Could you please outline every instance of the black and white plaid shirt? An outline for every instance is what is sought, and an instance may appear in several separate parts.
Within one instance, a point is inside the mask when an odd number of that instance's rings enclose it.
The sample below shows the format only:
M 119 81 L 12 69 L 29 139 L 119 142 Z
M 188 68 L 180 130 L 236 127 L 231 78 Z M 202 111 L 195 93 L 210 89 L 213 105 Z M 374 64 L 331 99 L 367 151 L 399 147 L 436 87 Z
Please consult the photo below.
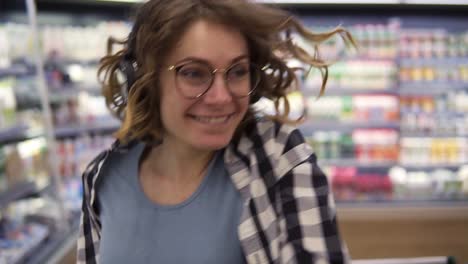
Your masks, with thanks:
M 228 171 L 234 184 L 240 192 L 245 202 L 243 212 L 238 230 L 239 237 L 247 262 L 251 264 L 270 263 L 349 263 L 347 250 L 339 235 L 337 226 L 335 206 L 326 177 L 317 165 L 316 157 L 311 148 L 304 140 L 298 129 L 270 121 L 262 120 L 257 122 L 238 140 L 233 142 L 226 148 L 224 159 Z M 101 224 L 97 207 L 95 185 L 107 157 L 115 151 L 125 151 L 127 147 L 116 142 L 111 149 L 103 152 L 92 161 L 83 175 L 84 195 L 77 255 L 78 263 L 99 263 L 99 245 L 101 237 Z

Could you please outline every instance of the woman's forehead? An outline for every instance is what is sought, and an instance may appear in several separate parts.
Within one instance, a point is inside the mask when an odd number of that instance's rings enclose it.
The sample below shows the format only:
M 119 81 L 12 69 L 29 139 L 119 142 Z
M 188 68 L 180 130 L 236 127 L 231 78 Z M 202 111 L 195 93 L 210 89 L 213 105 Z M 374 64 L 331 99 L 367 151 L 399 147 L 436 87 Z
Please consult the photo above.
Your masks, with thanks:
M 240 56 L 244 56 L 248 55 L 247 41 L 243 35 L 238 29 L 225 25 L 204 20 L 199 20 L 192 23 L 182 35 L 177 44 L 169 54 L 168 59 L 170 63 L 174 63 L 183 60 L 188 57 L 193 57 L 201 59 L 214 64 L 221 63 L 228 63 Z

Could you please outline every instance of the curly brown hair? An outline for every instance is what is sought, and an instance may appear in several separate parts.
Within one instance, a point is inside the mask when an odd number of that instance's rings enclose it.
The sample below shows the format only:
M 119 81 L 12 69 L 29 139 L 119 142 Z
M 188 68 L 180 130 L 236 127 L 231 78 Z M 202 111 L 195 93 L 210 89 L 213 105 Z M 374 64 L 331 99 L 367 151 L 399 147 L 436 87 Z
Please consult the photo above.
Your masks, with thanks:
M 122 125 L 115 135 L 119 140 L 125 142 L 136 139 L 149 142 L 162 139 L 164 129 L 160 119 L 159 73 L 166 57 L 182 36 L 189 24 L 201 19 L 235 28 L 243 34 L 247 42 L 251 62 L 257 65 L 267 65 L 269 70 L 262 73 L 261 80 L 251 99 L 250 106 L 236 134 L 242 133 L 243 124 L 254 118 L 255 112 L 251 105 L 262 96 L 274 101 L 276 108 L 276 115 L 270 117 L 281 122 L 293 122 L 288 118 L 289 106 L 286 94 L 295 88 L 296 78 L 295 69 L 287 66 L 286 61 L 295 58 L 304 64 L 321 70 L 323 77 L 320 95 L 324 92 L 328 76 L 328 63 L 318 57 L 318 45 L 336 34 L 340 35 L 346 43 L 355 45 L 351 36 L 342 26 L 325 33 L 315 33 L 308 30 L 291 14 L 281 9 L 244 0 L 151 0 L 140 7 L 132 30 L 127 39 L 121 42 L 110 38 L 108 44 L 108 55 L 102 58 L 98 73 L 108 108 L 113 114 L 122 120 Z M 292 34 L 298 35 L 316 48 L 315 53 L 311 54 L 293 42 Z M 118 78 L 121 71 L 127 71 L 129 67 L 135 71 L 127 75 L 129 88 Z M 115 53 L 111 52 L 114 43 L 122 44 L 123 48 Z M 279 102 L 284 102 L 284 110 L 280 113 Z M 122 67 L 122 62 L 127 62 L 126 66 Z

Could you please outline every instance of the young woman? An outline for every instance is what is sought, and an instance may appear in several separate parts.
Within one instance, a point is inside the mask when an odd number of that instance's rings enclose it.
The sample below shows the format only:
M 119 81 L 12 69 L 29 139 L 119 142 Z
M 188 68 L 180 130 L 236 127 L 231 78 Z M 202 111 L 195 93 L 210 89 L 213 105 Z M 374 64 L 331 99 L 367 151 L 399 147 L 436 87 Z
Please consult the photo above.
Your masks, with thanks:
M 280 102 L 294 84 L 295 72 L 286 65 L 285 59 L 293 58 L 326 71 L 325 63 L 294 44 L 290 36 L 296 33 L 314 46 L 338 33 L 346 40 L 353 40 L 341 27 L 324 34 L 315 34 L 308 31 L 287 12 L 244 0 L 150 0 L 141 7 L 132 30 L 122 49 L 103 58 L 100 73 L 108 106 L 122 121 L 115 144 L 97 157 L 83 174 L 84 195 L 78 251 L 79 263 L 244 263 L 348 263 L 348 256 L 338 231 L 334 204 L 326 177 L 317 165 L 315 155 L 298 130 L 285 124 L 288 112 L 262 117 L 251 107 L 261 96 Z

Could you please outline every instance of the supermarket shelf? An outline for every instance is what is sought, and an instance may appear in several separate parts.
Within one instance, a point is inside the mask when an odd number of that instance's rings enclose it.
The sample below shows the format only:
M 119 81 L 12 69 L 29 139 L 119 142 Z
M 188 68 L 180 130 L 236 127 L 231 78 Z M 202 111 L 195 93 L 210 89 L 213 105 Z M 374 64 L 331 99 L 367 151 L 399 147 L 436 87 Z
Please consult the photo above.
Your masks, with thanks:
M 372 56 L 364 54 L 360 54 L 358 51 L 358 54 L 354 55 L 347 55 L 339 60 L 340 61 L 348 62 L 349 61 L 353 62 L 354 61 L 376 62 L 382 62 L 395 63 L 396 65 L 396 60 L 399 58 L 395 56 L 390 57 L 388 56 L 385 57 L 381 56 Z M 330 67 L 333 67 L 333 63 L 332 66 Z
M 116 121 L 108 121 L 99 124 L 95 123 L 91 124 L 75 125 L 68 126 L 56 127 L 55 131 L 55 135 L 57 138 L 72 137 L 77 136 L 88 133 L 111 133 L 116 131 L 120 127 L 120 122 Z
M 325 95 L 328 96 L 332 95 L 332 96 L 355 95 L 363 94 L 366 95 L 378 95 L 383 94 L 394 95 L 398 95 L 398 90 L 389 88 L 385 89 L 371 89 L 373 88 L 365 89 L 348 88 L 338 87 L 327 87 L 325 91 Z M 306 86 L 305 86 L 302 91 L 303 94 L 307 96 L 318 96 L 319 94 L 319 90 L 317 89 L 311 89 Z
M 400 166 L 408 170 L 428 170 L 443 169 L 456 170 L 463 166 L 468 166 L 468 163 L 464 163 L 440 164 L 404 164 L 401 163 L 397 165 Z
M 298 127 L 303 131 L 306 135 L 307 133 L 314 132 L 318 130 L 331 130 L 343 132 L 350 132 L 357 129 L 372 129 L 376 128 L 383 129 L 399 129 L 400 127 L 399 122 L 376 122 L 358 123 L 360 122 L 345 123 L 338 121 L 308 121 Z
M 463 63 L 464 64 L 468 61 L 468 57 L 447 57 L 437 58 L 433 57 L 435 58 L 400 58 L 398 59 L 401 65 L 428 65 L 453 64 L 459 64 Z
M 389 168 L 395 166 L 403 167 L 408 170 L 428 170 L 443 169 L 456 170 L 463 166 L 468 166 L 468 163 L 443 164 L 426 164 L 422 165 L 416 164 L 404 164 L 397 162 L 393 162 L 389 161 L 385 162 L 378 161 L 374 162 L 362 162 L 352 159 L 341 159 L 331 160 L 323 159 L 318 161 L 319 165 L 324 166 L 338 166 L 347 167 L 370 168 Z
M 342 220 L 383 220 L 387 221 L 393 219 L 468 219 L 468 200 L 432 200 L 410 201 L 400 200 L 402 201 L 369 201 L 337 202 L 338 217 Z
M 452 259 L 451 257 L 443 256 L 436 256 L 432 257 L 420 257 L 398 258 L 389 258 L 369 259 L 353 260 L 352 259 L 351 264 L 444 264 L 455 263 Z
M 365 162 L 354 160 L 356 159 L 339 159 L 331 160 L 323 159 L 318 161 L 320 166 L 341 166 L 352 167 L 373 168 L 388 168 L 397 165 L 397 162 L 387 161 L 384 162 L 380 161 Z
M 15 264 L 20 264 L 29 263 L 28 260 L 29 259 L 33 257 L 31 253 L 35 252 L 40 249 L 42 244 L 46 241 L 50 234 L 49 233 L 49 229 L 46 229 L 43 234 L 34 241 L 30 246 L 30 247 L 25 249 L 25 254 L 21 256 L 17 259 L 12 262 Z
M 337 206 L 340 208 L 383 208 L 381 207 L 390 208 L 418 207 L 426 208 L 443 206 L 446 207 L 455 207 L 457 208 L 461 206 L 468 207 L 468 196 L 467 199 L 440 199 L 408 200 L 380 200 L 358 201 L 337 201 Z
M 415 82 L 411 83 L 409 82 L 400 84 L 399 88 L 387 88 L 383 89 L 363 88 L 361 89 L 345 87 L 335 87 L 331 86 L 327 87 L 325 91 L 325 95 L 350 95 L 369 94 L 374 95 L 378 94 L 401 95 L 439 95 L 444 94 L 450 91 L 454 91 L 468 89 L 468 83 L 452 82 L 454 83 L 446 82 Z M 301 90 L 304 95 L 309 96 L 318 96 L 320 91 L 316 87 L 312 87 L 312 89 L 310 85 L 304 85 L 303 89 Z
M 468 137 L 468 134 L 448 133 L 428 133 L 418 132 L 420 133 L 414 132 L 401 132 L 400 134 L 400 138 L 408 138 L 412 137 L 425 138 L 461 138 Z
M 63 64 L 68 65 L 76 64 L 84 66 L 98 66 L 99 64 L 99 59 L 82 60 L 70 59 L 64 59 L 62 62 Z
M 25 75 L 30 74 L 30 72 L 27 67 L 23 66 L 12 66 L 14 67 L 6 68 L 0 68 L 0 78 L 15 76 L 21 76 Z
M 409 115 L 411 114 L 416 115 L 420 115 L 431 116 L 441 118 L 462 118 L 466 116 L 464 115 L 468 115 L 468 111 L 467 113 L 459 112 L 457 112 L 453 110 L 440 111 L 430 112 L 425 112 L 421 110 L 419 111 L 412 111 L 404 109 L 400 109 L 400 114 L 403 116 Z
M 25 182 L 23 183 L 19 183 L 9 188 L 5 191 L 0 193 L 0 208 L 3 208 L 12 202 L 17 200 L 38 194 L 38 190 L 36 184 L 33 182 Z
M 48 263 L 52 264 L 61 263 L 61 260 L 76 246 L 76 242 L 78 237 L 79 229 L 79 224 L 77 220 L 72 226 L 69 232 L 58 233 L 53 235 L 48 239 L 40 246 L 35 249 L 31 254 L 31 258 L 26 262 L 29 264 L 39 264 Z
M 416 82 L 414 83 L 403 83 L 400 85 L 399 92 L 400 95 L 431 95 L 435 96 L 444 94 L 450 91 L 468 89 L 468 83 L 452 83 L 444 82 L 436 83 L 432 82 L 428 83 L 422 82 Z
M 50 91 L 49 95 L 51 102 L 59 102 L 66 101 L 72 99 L 76 99 L 80 93 L 84 92 L 93 95 L 102 95 L 101 91 L 98 87 L 86 86 L 78 84 L 76 85 L 68 86 L 61 89 L 60 90 Z
M 17 125 L 4 129 L 0 129 L 0 144 L 2 145 L 17 142 L 26 140 L 31 139 L 42 136 L 42 132 L 41 134 L 39 130 L 35 132 L 30 130 L 27 126 L 23 125 Z

